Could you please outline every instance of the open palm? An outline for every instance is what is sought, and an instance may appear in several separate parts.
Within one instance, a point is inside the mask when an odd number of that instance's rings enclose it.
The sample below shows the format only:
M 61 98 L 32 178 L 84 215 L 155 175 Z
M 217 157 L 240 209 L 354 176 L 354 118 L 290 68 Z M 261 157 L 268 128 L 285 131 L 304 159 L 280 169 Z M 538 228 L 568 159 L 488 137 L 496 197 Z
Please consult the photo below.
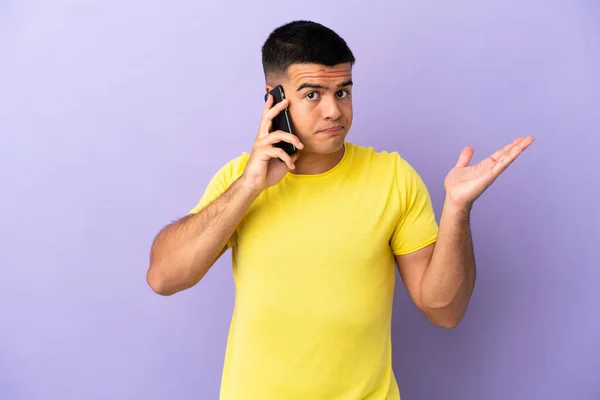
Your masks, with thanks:
M 472 204 L 521 153 L 534 142 L 534 138 L 530 136 L 525 138 L 521 137 L 497 151 L 489 157 L 477 164 L 472 166 L 468 165 L 472 158 L 474 151 L 472 147 L 466 147 L 461 153 L 458 161 L 454 168 L 447 175 L 444 183 L 447 196 L 456 204 L 467 206 Z

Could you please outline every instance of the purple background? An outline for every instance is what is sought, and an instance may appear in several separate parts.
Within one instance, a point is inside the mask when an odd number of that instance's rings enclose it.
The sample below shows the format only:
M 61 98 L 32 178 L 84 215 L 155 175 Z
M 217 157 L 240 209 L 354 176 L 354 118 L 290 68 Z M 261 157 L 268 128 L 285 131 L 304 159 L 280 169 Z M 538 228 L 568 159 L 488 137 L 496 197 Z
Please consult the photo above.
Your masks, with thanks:
M 158 229 L 193 208 L 213 173 L 227 160 L 250 148 L 264 103 L 259 49 L 271 29 L 292 19 L 309 18 L 328 24 L 346 38 L 358 59 L 354 74 L 355 122 L 348 140 L 382 150 L 399 151 L 419 170 L 431 191 L 437 212 L 441 209 L 444 178 L 465 145 L 474 145 L 476 162 L 519 135 L 536 135 L 537 141 L 478 202 L 472 214 L 479 273 L 476 290 L 467 317 L 455 331 L 431 326 L 410 302 L 402 284 L 398 285 L 394 314 L 394 364 L 404 400 L 600 399 L 599 200 L 600 70 L 600 3 L 595 0 L 424 1 L 380 2 L 354 1 L 248 2 L 73 0 L 40 1 L 4 0 L 0 4 L 0 264 L 0 399 L 217 399 L 233 297 L 229 252 L 194 289 L 166 298 L 154 294 L 144 282 L 150 244 Z

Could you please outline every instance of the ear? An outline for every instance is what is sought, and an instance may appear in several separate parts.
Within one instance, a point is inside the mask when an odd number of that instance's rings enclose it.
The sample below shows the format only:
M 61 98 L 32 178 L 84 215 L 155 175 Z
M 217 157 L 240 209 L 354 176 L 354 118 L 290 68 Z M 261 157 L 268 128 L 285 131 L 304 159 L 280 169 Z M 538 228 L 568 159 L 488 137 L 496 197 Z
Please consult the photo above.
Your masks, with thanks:
M 270 85 L 267 84 L 266 86 L 266 90 L 265 93 L 267 93 L 271 91 L 274 87 Z

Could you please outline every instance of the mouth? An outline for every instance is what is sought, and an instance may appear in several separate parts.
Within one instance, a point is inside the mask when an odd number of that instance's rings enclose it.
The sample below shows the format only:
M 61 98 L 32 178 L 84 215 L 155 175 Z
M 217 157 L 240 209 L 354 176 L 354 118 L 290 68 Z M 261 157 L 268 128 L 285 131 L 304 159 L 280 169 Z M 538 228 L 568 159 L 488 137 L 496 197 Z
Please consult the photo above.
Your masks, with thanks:
M 339 133 L 343 131 L 344 127 L 340 125 L 336 125 L 326 129 L 320 130 L 319 133 L 330 134 L 335 134 Z

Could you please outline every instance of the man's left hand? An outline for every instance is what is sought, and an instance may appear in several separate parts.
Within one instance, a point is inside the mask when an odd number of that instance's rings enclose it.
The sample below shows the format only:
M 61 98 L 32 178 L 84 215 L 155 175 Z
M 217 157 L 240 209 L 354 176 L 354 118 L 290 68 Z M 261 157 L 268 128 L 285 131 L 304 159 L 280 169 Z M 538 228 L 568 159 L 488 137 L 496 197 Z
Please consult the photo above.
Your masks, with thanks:
M 466 147 L 461 153 L 457 163 L 447 176 L 444 183 L 446 192 L 446 197 L 456 206 L 470 208 L 473 203 L 522 152 L 533 143 L 534 138 L 530 136 L 525 138 L 521 137 L 497 151 L 489 157 L 477 164 L 472 166 L 468 165 L 473 156 L 474 150 L 472 147 Z

